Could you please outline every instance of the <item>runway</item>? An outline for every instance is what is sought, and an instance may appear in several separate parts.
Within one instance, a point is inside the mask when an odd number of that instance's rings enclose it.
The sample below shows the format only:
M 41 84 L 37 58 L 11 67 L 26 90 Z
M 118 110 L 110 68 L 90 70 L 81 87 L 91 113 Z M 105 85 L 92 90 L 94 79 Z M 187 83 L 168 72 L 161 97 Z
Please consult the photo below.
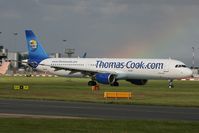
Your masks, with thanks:
M 31 100 L 14 100 L 8 99 L 10 100 L 0 99 L 0 117 L 11 116 L 26 116 L 37 117 L 37 116 L 61 118 L 86 118 L 109 119 L 115 119 L 138 120 L 184 120 L 199 121 L 199 108 L 189 107 L 179 107 L 157 106 L 134 105 L 120 105 L 112 104 L 90 103 L 71 102 L 57 101 L 53 101 Z

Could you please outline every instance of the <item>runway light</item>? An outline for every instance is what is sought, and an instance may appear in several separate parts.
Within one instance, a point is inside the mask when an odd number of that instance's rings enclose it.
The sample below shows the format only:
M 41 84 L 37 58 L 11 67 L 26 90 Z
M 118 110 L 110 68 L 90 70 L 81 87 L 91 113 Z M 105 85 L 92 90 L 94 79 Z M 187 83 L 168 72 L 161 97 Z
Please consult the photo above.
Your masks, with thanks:
M 14 85 L 13 89 L 14 87 L 14 90 L 29 90 L 29 86 L 27 85 Z

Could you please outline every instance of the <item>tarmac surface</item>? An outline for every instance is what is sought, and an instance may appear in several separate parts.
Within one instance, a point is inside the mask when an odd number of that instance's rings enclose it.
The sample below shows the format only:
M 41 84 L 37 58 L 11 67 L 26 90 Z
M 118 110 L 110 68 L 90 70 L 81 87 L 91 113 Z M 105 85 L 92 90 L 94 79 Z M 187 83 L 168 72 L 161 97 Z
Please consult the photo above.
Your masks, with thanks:
M 115 119 L 138 120 L 184 120 L 199 121 L 199 108 L 189 107 L 178 107 L 160 106 L 156 106 L 134 105 L 125 105 L 113 104 L 91 103 L 72 102 L 56 101 L 31 100 L 25 100 L 5 99 L 0 99 L 0 117 L 33 117 L 56 118 L 84 118 L 89 118 L 94 119 L 92 118 L 103 119 Z

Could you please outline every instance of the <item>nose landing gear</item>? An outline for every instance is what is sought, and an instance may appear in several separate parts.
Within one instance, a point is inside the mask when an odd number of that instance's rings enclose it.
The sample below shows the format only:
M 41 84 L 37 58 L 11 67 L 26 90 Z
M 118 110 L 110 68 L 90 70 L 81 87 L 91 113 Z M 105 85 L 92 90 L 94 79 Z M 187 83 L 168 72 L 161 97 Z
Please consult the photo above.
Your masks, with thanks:
M 168 86 L 169 88 L 173 88 L 174 87 L 173 82 L 173 80 L 168 80 Z

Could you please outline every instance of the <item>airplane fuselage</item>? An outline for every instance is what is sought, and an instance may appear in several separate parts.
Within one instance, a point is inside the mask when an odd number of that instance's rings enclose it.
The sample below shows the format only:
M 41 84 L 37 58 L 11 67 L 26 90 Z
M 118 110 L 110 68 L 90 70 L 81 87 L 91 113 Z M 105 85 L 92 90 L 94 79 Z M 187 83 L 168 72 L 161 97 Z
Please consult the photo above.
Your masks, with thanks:
M 83 71 L 100 72 L 105 73 L 105 72 L 117 75 L 116 79 L 120 80 L 121 79 L 173 79 L 177 79 L 190 77 L 192 73 L 192 71 L 188 68 L 181 62 L 177 60 L 167 59 L 122 59 L 102 58 L 48 58 L 39 63 L 44 65 L 38 65 L 36 69 L 61 76 L 82 76 L 86 74 Z M 72 72 L 67 68 L 82 70 L 82 71 L 83 72 Z M 57 70 L 53 67 L 57 67 L 66 68 L 66 70 L 62 69 L 61 70 Z

